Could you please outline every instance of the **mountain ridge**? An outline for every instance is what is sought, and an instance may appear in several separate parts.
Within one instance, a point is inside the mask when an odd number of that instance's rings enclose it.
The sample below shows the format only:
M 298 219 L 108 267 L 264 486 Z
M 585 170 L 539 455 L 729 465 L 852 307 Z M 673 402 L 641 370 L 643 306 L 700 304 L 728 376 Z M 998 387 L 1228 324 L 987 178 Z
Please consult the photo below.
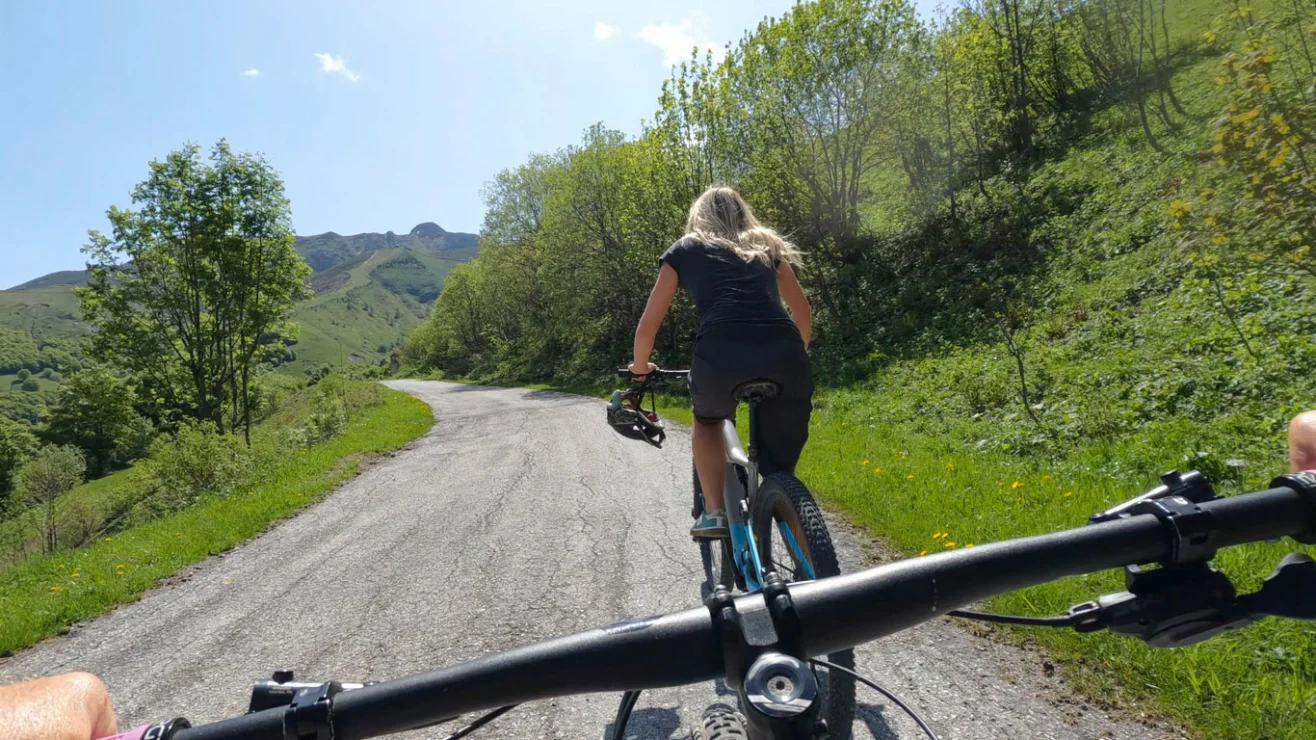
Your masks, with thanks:
M 399 236 L 394 231 L 372 232 L 344 235 L 329 231 L 318 234 L 295 236 L 295 247 L 315 273 L 323 272 L 343 263 L 353 261 L 366 254 L 385 249 L 409 248 L 427 252 L 444 258 L 463 261 L 473 258 L 477 251 L 477 235 L 464 232 L 448 232 L 434 222 L 427 221 L 418 224 L 406 234 Z M 88 276 L 87 270 L 62 270 L 49 273 L 0 291 L 17 291 L 58 286 L 85 286 Z

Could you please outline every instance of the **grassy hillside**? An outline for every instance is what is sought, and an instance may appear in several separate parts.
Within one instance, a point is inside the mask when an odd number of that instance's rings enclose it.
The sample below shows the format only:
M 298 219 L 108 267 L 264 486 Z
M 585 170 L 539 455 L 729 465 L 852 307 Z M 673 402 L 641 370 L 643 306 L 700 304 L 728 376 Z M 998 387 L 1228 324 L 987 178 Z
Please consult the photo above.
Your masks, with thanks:
M 301 328 L 297 343 L 291 347 L 295 359 L 282 365 L 279 371 L 301 375 L 323 365 L 366 363 L 374 365 L 386 359 L 417 323 L 426 316 L 450 269 L 474 255 L 473 236 L 446 232 L 431 224 L 421 224 L 410 234 L 390 239 L 401 246 L 377 249 L 388 235 L 366 234 L 348 238 L 347 247 L 337 241 L 337 235 L 298 238 L 298 248 L 332 266 L 312 274 L 314 297 L 297 308 L 294 318 Z M 0 341 L 0 414 L 33 421 L 41 416 L 58 383 L 41 377 L 39 391 L 22 391 L 14 373 L 24 364 L 35 375 L 48 368 L 53 372 L 66 372 L 81 365 L 78 342 L 89 330 L 78 314 L 78 302 L 71 290 L 83 273 L 71 271 L 51 274 L 10 290 L 0 291 L 0 329 L 21 332 L 22 342 Z
M 284 367 L 301 372 L 323 364 L 358 363 L 377 364 L 391 353 L 414 326 L 426 316 L 448 273 L 459 262 L 421 251 L 402 248 L 377 251 L 313 276 L 313 282 L 318 294 L 298 308 L 295 318 L 300 328 L 298 343 L 293 347 L 297 360 Z

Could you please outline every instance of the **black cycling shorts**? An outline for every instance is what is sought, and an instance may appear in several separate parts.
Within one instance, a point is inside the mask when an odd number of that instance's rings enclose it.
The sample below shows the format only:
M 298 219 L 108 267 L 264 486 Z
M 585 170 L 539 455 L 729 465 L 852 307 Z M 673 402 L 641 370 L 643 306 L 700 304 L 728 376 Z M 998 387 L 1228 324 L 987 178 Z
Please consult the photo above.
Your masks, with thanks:
M 760 471 L 765 475 L 778 471 L 793 473 L 807 439 L 812 404 L 813 384 L 809 358 L 798 330 L 793 323 L 742 323 L 726 322 L 707 327 L 700 333 L 691 365 L 689 379 L 694 415 L 698 422 L 713 423 L 734 418 L 736 403 L 732 393 L 736 386 L 746 381 L 764 379 L 775 381 L 782 388 L 777 397 L 761 401 L 757 415 Z

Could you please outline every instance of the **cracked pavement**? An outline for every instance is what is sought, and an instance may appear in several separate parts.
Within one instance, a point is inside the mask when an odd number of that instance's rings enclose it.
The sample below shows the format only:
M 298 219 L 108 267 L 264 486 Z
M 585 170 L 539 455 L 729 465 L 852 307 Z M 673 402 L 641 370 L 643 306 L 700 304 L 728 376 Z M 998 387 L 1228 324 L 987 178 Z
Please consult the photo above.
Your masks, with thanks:
M 108 684 L 123 728 L 181 715 L 198 724 L 244 713 L 251 683 L 277 669 L 294 669 L 300 680 L 387 680 L 526 643 L 627 619 L 698 606 L 700 573 L 698 549 L 689 540 L 690 458 L 688 430 L 673 429 L 662 451 L 617 435 L 605 426 L 603 401 L 560 393 L 406 380 L 386 383 L 421 398 L 435 408 L 435 427 L 403 450 L 374 464 L 330 495 L 252 541 L 202 563 L 132 603 L 0 663 L 0 681 L 73 670 L 97 672 Z M 969 634 L 949 621 L 937 620 L 856 650 L 857 667 L 920 711 L 944 740 L 983 738 L 1022 740 L 1169 738 L 1180 734 L 1171 728 L 1102 710 L 1073 695 L 1040 655 Z M 522 706 L 472 736 L 478 738 L 607 738 L 619 696 L 589 695 Z M 685 737 L 708 704 L 735 701 L 718 682 L 643 694 L 627 738 Z M 859 687 L 855 738 L 889 740 L 923 737 L 912 722 L 881 697 Z M 827 512 L 843 570 L 856 570 L 872 559 L 869 542 Z M 452 724 L 406 734 L 406 738 L 440 738 L 457 728 Z

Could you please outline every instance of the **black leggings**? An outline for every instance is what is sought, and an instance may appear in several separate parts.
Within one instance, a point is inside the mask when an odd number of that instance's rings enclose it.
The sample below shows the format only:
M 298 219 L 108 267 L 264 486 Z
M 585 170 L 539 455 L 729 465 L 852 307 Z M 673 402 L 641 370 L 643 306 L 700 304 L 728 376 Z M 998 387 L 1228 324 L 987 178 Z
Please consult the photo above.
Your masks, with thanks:
M 813 384 L 809 358 L 797 328 L 791 323 L 719 323 L 705 329 L 698 338 L 689 376 L 694 415 L 698 423 L 714 423 L 734 418 L 736 403 L 731 391 L 739 384 L 750 380 L 769 379 L 781 386 L 780 394 L 760 403 L 757 411 L 760 471 L 765 475 L 780 471 L 793 473 L 807 439 L 812 404 Z

